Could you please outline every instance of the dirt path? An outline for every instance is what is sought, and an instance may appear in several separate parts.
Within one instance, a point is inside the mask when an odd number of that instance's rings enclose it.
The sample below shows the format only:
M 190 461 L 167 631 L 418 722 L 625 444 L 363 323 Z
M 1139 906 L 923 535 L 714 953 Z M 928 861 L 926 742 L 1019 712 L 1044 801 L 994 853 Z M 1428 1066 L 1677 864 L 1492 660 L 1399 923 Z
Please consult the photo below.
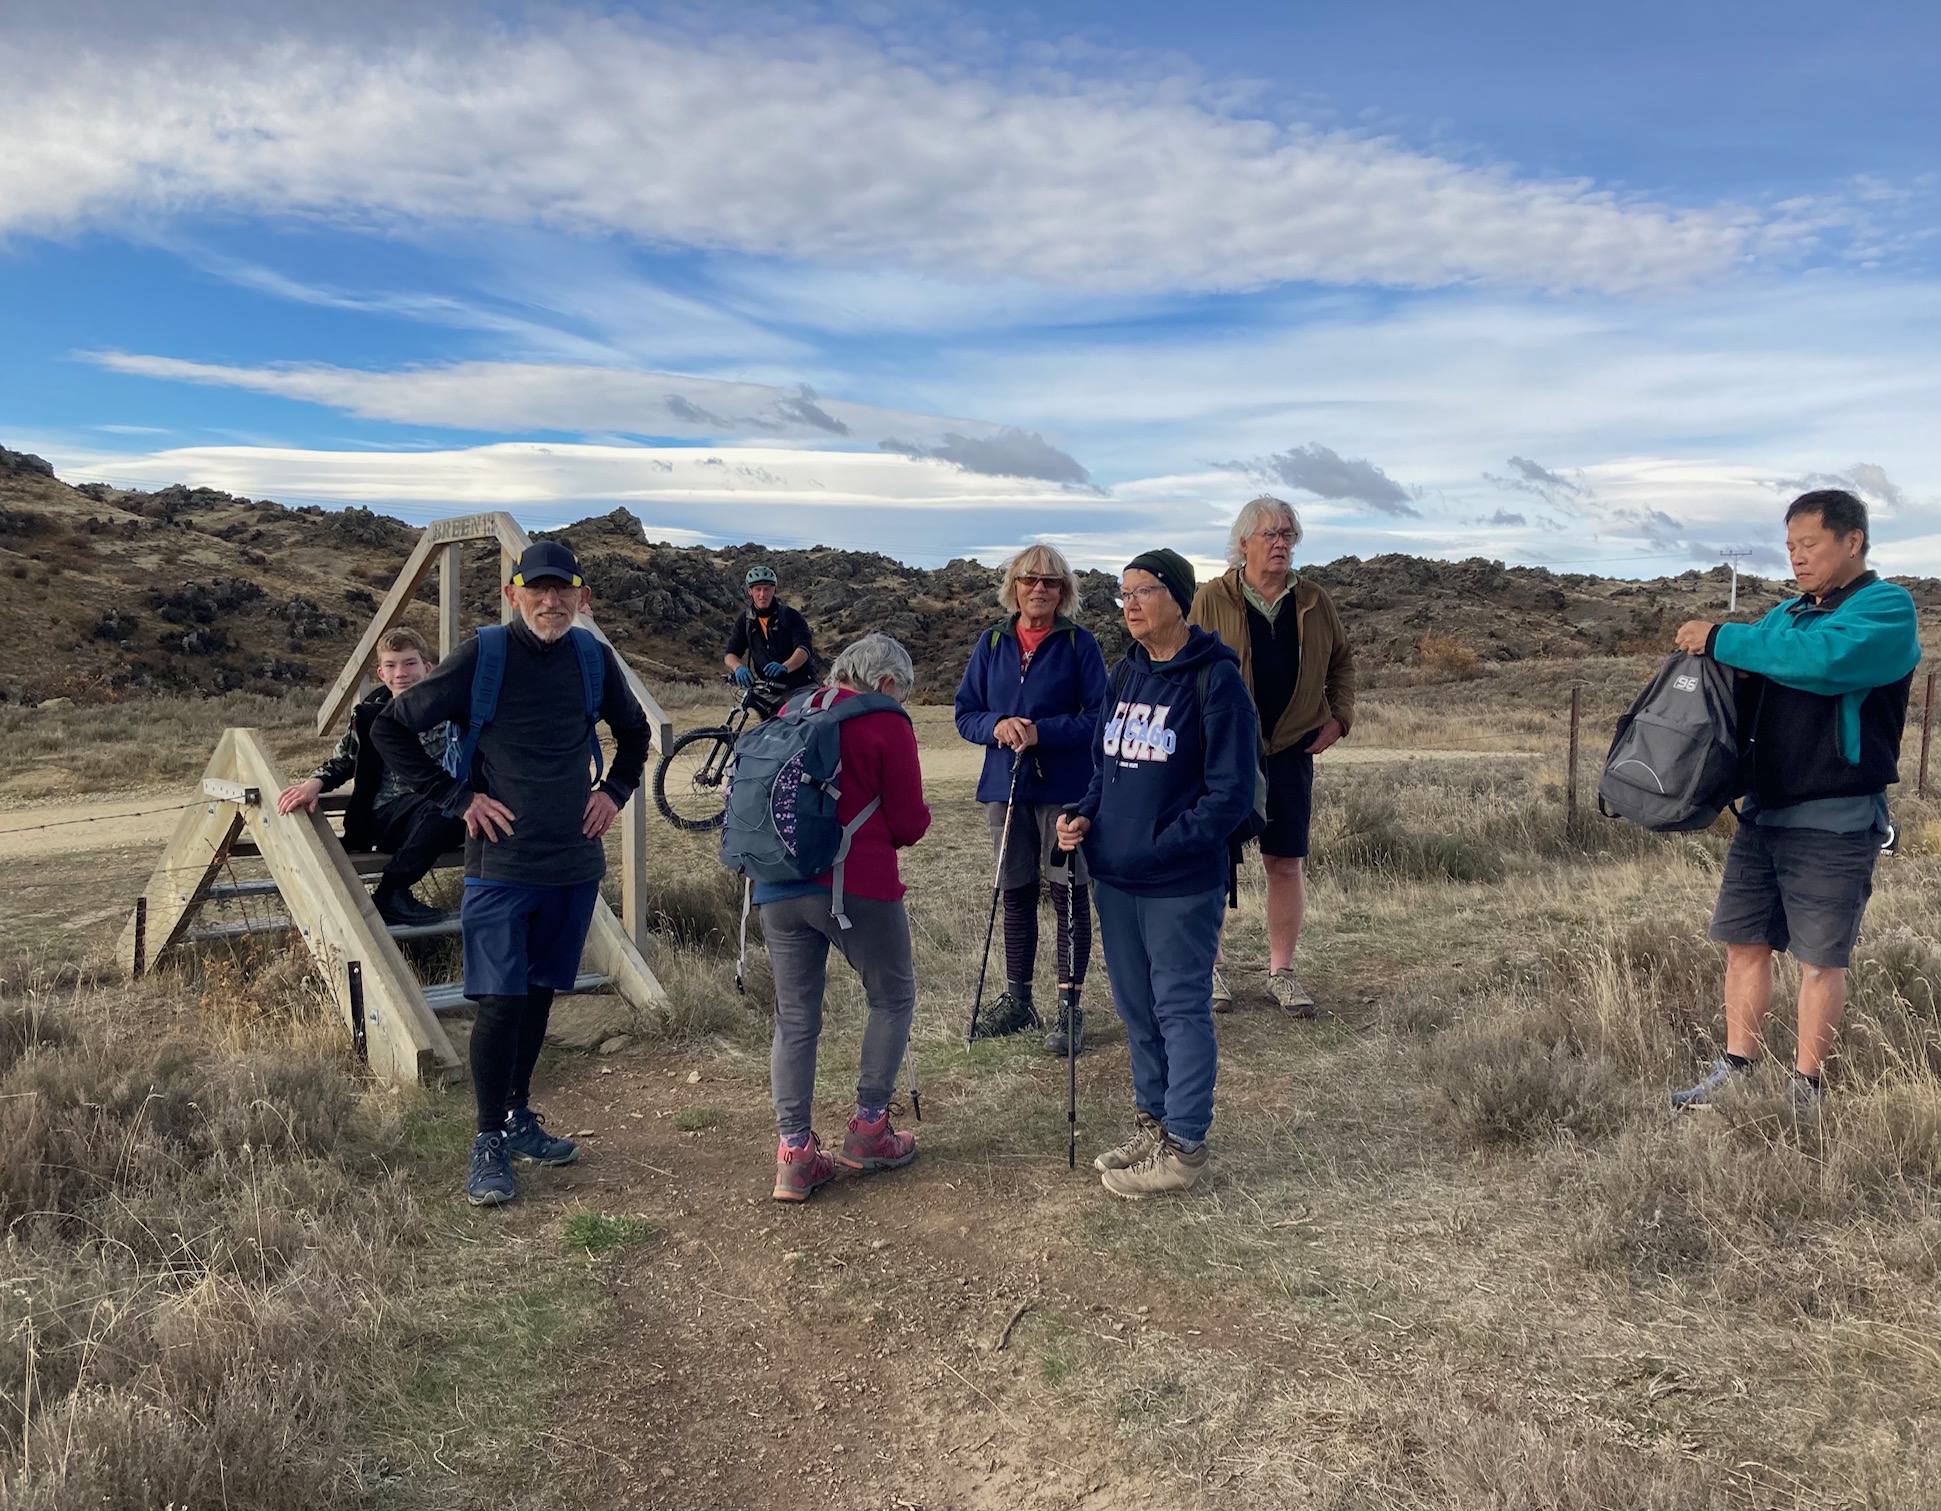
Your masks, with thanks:
M 163 845 L 172 832 L 182 809 L 191 802 L 190 794 L 180 786 L 123 793 L 108 797 L 0 808 L 0 859 L 13 860 L 43 856 Z

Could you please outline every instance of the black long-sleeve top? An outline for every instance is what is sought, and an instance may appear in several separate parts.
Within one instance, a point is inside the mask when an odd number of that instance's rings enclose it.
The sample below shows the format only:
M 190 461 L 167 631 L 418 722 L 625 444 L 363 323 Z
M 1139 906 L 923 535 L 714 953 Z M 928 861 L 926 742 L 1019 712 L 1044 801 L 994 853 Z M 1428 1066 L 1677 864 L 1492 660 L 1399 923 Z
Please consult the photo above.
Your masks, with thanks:
M 467 877 L 528 885 L 573 885 L 600 878 L 605 872 L 604 846 L 580 832 L 592 786 L 582 679 L 574 650 L 565 638 L 547 645 L 517 618 L 509 627 L 505 673 L 495 714 L 481 733 L 468 781 L 455 780 L 426 753 L 417 736 L 445 719 L 467 725 L 478 642 L 470 639 L 421 682 L 394 700 L 372 725 L 372 737 L 383 758 L 404 780 L 428 792 L 448 813 L 461 814 L 474 791 L 488 794 L 513 812 L 512 833 L 494 842 L 473 835 L 466 842 Z M 616 753 L 600 787 L 622 806 L 640 785 L 649 745 L 646 716 L 629 688 L 611 648 L 601 646 L 606 665 L 600 715 L 615 736 Z

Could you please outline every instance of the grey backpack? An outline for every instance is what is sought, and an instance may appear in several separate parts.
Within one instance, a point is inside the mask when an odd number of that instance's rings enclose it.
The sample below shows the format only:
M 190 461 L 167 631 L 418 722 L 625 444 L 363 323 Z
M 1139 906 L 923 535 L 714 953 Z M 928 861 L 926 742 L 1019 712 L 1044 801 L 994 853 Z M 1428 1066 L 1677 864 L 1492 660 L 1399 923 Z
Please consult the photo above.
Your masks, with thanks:
M 1712 658 L 1680 653 L 1669 658 L 1617 725 L 1598 789 L 1598 810 L 1608 817 L 1622 817 L 1658 833 L 1706 830 L 1745 790 L 1732 671 Z
M 776 717 L 749 730 L 737 740 L 729 769 L 720 854 L 722 862 L 744 876 L 741 953 L 745 963 L 747 917 L 754 883 L 808 882 L 832 872 L 831 913 L 843 931 L 851 926 L 844 910 L 843 865 L 855 832 L 881 807 L 880 793 L 845 826 L 837 817 L 841 772 L 840 728 L 849 718 L 889 710 L 909 717 L 897 700 L 877 692 L 837 700 L 834 688 L 824 688 L 791 701 Z M 738 964 L 737 983 L 741 987 L 744 971 Z

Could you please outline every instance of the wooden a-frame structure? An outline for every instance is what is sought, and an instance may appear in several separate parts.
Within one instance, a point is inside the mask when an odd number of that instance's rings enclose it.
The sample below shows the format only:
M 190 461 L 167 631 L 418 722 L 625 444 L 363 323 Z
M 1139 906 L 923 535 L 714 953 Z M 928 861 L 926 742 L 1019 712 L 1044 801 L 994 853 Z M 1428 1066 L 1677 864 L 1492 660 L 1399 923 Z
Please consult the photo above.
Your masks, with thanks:
M 202 777 L 202 801 L 186 809 L 122 936 L 119 955 L 135 976 L 183 941 L 293 930 L 303 937 L 371 1069 L 393 1081 L 425 1083 L 457 1077 L 462 1066 L 437 1016 L 466 1006 L 457 983 L 424 987 L 400 947 L 401 940 L 458 932 L 456 923 L 420 928 L 386 926 L 365 888 L 385 857 L 347 854 L 326 815 L 344 805 L 326 798 L 317 811 L 277 815 L 274 800 L 285 784 L 255 730 L 226 730 Z M 498 542 L 502 585 L 530 539 L 509 514 L 491 513 L 435 521 L 426 529 L 319 708 L 317 730 L 324 734 L 346 716 L 363 685 L 379 638 L 398 623 L 434 564 L 440 569 L 440 655 L 450 654 L 461 638 L 461 549 L 470 542 Z M 612 990 L 638 1010 L 666 1006 L 666 996 L 644 960 L 646 809 L 639 794 L 620 813 L 622 915 L 598 901 L 575 990 Z M 281 914 L 196 928 L 205 903 L 279 897 Z M 616 653 L 615 659 L 648 717 L 651 746 L 664 752 L 671 740 L 671 723 L 633 669 Z M 270 873 L 266 878 L 235 879 L 233 861 L 260 860 Z M 577 623 L 610 645 L 589 615 Z

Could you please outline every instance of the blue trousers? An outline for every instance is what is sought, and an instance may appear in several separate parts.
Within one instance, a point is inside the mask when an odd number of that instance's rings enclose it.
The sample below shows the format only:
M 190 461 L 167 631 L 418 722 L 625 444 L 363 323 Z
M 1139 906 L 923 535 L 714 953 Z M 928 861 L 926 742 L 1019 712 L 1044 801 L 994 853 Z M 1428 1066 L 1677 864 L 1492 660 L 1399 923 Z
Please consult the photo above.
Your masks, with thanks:
M 1107 969 L 1116 1009 L 1126 1028 L 1137 1109 L 1162 1122 L 1174 1139 L 1189 1146 L 1204 1141 L 1212 1120 L 1218 1049 L 1212 1021 L 1211 980 L 1225 908 L 1224 886 L 1190 896 L 1154 897 L 1132 894 L 1095 879 L 1095 900 Z

